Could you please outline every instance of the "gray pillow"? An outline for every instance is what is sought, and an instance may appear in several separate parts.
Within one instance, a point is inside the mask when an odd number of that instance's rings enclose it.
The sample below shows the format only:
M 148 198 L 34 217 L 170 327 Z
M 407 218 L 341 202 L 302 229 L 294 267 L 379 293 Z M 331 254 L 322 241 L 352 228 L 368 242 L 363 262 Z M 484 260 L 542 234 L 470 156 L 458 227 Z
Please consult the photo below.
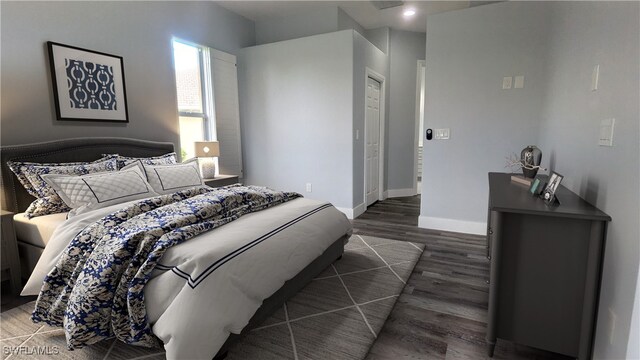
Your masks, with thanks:
M 51 186 L 66 205 L 73 209 L 83 208 L 83 210 L 100 208 L 134 200 L 150 197 L 158 195 L 146 180 L 138 167 L 133 167 L 115 172 L 106 172 L 77 176 L 53 174 L 42 175 L 43 179 Z M 73 211 L 76 216 L 78 211 Z
M 204 183 L 201 177 L 197 160 L 193 159 L 185 163 L 170 165 L 143 165 L 149 183 L 158 194 L 169 194 L 184 189 L 197 186 L 202 186 Z

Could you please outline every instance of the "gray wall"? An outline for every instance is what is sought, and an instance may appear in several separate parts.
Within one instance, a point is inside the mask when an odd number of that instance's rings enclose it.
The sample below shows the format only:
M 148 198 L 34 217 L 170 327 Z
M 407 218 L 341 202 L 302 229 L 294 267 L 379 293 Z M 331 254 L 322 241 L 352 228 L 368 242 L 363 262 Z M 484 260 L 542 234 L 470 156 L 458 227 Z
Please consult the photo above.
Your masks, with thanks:
M 488 193 L 487 171 L 505 171 L 505 158 L 531 144 L 535 144 L 538 138 L 539 118 L 544 88 L 544 55 L 546 50 L 547 8 L 543 3 L 523 2 L 506 2 L 429 16 L 427 20 L 425 128 L 451 128 L 451 139 L 425 141 L 423 170 L 421 216 L 420 223 L 424 226 L 433 227 L 444 220 L 460 226 L 459 231 L 480 232 L 484 231 Z M 525 89 L 502 90 L 502 77 L 516 75 L 525 75 Z
M 541 118 L 540 145 L 544 153 L 544 161 L 565 177 L 562 184 L 609 214 L 613 219 L 608 229 L 594 359 L 617 359 L 630 358 L 635 345 L 635 358 L 638 358 L 638 338 L 629 337 L 631 317 L 636 290 L 640 252 L 640 113 L 639 109 L 640 89 L 640 4 L 636 2 L 622 3 L 600 2 L 562 2 L 552 4 L 546 76 L 546 96 Z M 600 120 L 612 117 L 616 119 L 613 148 L 598 146 Z M 598 91 L 590 91 L 592 71 L 595 64 L 600 64 L 600 81 Z M 609 341 L 609 308 L 617 315 L 612 345 Z M 626 352 L 628 340 L 630 344 L 628 357 Z
M 257 183 L 279 188 L 286 188 L 301 192 L 307 197 L 331 201 L 337 207 L 352 209 L 364 204 L 364 130 L 366 75 L 367 67 L 389 79 L 387 56 L 358 32 L 345 25 L 347 30 L 271 43 L 244 49 L 239 57 L 240 85 L 240 96 L 245 102 L 241 108 L 245 177 L 248 183 Z M 268 138 L 263 134 L 280 132 L 296 135 L 285 142 Z M 308 182 L 313 184 L 313 193 L 306 193 L 304 186 Z M 359 140 L 354 137 L 357 130 L 360 134 Z M 348 74 L 343 66 L 350 66 Z M 275 165 L 279 170 L 273 171 Z
M 243 156 L 246 182 L 299 192 L 310 198 L 329 201 L 338 207 L 352 208 L 353 198 L 353 140 L 353 30 L 336 32 L 246 48 L 239 54 L 239 74 L 240 98 L 245 101 L 241 106 Z M 313 193 L 305 193 L 305 183 L 313 183 Z
M 296 13 L 262 19 L 256 21 L 256 44 L 258 45 L 294 39 L 321 34 L 344 30 L 352 29 L 360 33 L 376 46 L 387 54 L 388 38 L 389 28 L 381 28 L 369 30 L 364 29 L 362 26 L 338 6 L 319 6 L 317 7 L 312 7 Z
M 121 136 L 179 143 L 175 82 L 172 61 L 171 37 L 175 36 L 235 54 L 239 48 L 254 45 L 254 26 L 252 22 L 210 2 L 1 2 L 1 68 L 2 76 L 1 143 L 6 145 L 84 136 Z M 89 49 L 123 56 L 130 123 L 126 125 L 118 124 L 56 121 L 45 41 L 49 40 Z
M 364 127 L 365 123 L 366 105 L 366 68 L 369 68 L 389 80 L 388 69 L 388 57 L 379 49 L 362 36 L 359 32 L 353 31 L 354 43 L 353 78 L 353 134 L 359 131 L 359 139 L 355 140 L 355 134 L 353 138 L 353 207 L 356 207 L 364 203 L 364 171 L 365 131 Z M 386 99 L 380 99 L 388 105 L 389 92 L 386 90 Z
M 389 39 L 390 27 L 382 27 L 380 28 L 366 30 L 363 34 L 369 41 L 381 50 L 387 55 L 389 51 Z
M 416 94 L 417 60 L 425 60 L 425 33 L 402 31 L 392 29 L 390 33 L 390 74 L 391 80 L 390 85 L 388 131 L 388 190 L 413 189 L 414 185 L 414 145 L 416 118 Z
M 306 10 L 296 14 L 258 20 L 255 24 L 256 34 L 256 45 L 264 44 L 309 36 L 337 31 L 338 29 L 338 7 L 321 7 Z
M 345 11 L 338 7 L 337 12 L 337 30 L 346 30 L 351 29 L 355 30 L 361 34 L 365 34 L 365 29 L 357 22 L 345 12 Z

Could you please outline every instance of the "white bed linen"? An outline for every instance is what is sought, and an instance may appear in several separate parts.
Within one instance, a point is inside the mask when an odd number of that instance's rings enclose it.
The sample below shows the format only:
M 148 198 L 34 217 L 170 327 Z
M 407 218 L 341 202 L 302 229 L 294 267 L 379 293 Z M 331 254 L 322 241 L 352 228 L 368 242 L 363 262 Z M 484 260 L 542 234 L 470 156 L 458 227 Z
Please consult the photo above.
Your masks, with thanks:
M 195 237 L 168 250 L 161 260 L 162 268 L 177 266 L 179 270 L 155 270 L 144 291 L 148 317 L 154 332 L 163 342 L 169 359 L 211 359 L 226 340 L 230 333 L 240 333 L 262 302 L 319 256 L 338 238 L 351 231 L 351 225 L 344 215 L 332 206 L 313 212 L 323 206 L 322 202 L 300 198 L 259 212 L 246 215 L 231 223 Z M 45 275 L 53 268 L 60 254 L 72 238 L 86 226 L 115 210 L 116 206 L 90 212 L 70 219 L 56 230 L 21 295 L 38 294 Z M 230 259 L 214 271 L 209 273 L 210 266 L 245 245 L 259 239 L 265 240 Z M 190 274 L 193 281 L 185 280 L 183 273 Z
M 61 224 L 65 222 L 67 216 L 67 212 L 61 213 L 39 216 L 29 219 L 25 215 L 25 213 L 19 213 L 14 215 L 14 225 L 17 238 L 21 241 L 42 248 L 46 246 L 56 228 Z

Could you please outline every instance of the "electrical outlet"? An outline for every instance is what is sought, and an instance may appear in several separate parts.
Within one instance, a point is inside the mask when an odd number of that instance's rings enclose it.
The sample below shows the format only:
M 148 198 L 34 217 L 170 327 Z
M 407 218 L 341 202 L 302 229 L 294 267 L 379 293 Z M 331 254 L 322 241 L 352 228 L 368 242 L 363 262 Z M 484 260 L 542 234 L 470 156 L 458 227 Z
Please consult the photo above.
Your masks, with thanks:
M 609 308 L 608 310 L 609 316 L 609 325 L 608 329 L 609 335 L 609 343 L 612 344 L 614 343 L 614 336 L 617 318 L 617 316 L 613 310 L 613 309 Z
M 514 77 L 514 88 L 516 89 L 520 89 L 524 88 L 524 77 L 523 75 L 519 75 Z
M 306 183 L 306 192 L 307 192 L 311 193 L 312 191 L 312 184 L 310 183 Z
M 512 78 L 511 76 L 509 77 L 503 77 L 502 89 L 511 89 L 512 85 Z

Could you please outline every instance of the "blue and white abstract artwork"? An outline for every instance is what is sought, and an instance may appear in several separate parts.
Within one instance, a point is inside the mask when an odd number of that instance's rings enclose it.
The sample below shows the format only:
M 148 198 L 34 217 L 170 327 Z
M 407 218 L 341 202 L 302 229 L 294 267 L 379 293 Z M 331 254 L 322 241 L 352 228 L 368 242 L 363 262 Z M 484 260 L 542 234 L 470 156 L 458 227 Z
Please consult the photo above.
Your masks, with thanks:
M 58 120 L 71 120 L 90 121 L 129 122 L 127 104 L 124 73 L 124 63 L 122 57 L 48 41 L 48 46 L 56 114 Z
M 70 107 L 76 109 L 111 110 L 118 110 L 114 78 L 114 71 L 112 66 L 104 65 L 91 62 L 65 58 L 65 65 L 69 95 Z

